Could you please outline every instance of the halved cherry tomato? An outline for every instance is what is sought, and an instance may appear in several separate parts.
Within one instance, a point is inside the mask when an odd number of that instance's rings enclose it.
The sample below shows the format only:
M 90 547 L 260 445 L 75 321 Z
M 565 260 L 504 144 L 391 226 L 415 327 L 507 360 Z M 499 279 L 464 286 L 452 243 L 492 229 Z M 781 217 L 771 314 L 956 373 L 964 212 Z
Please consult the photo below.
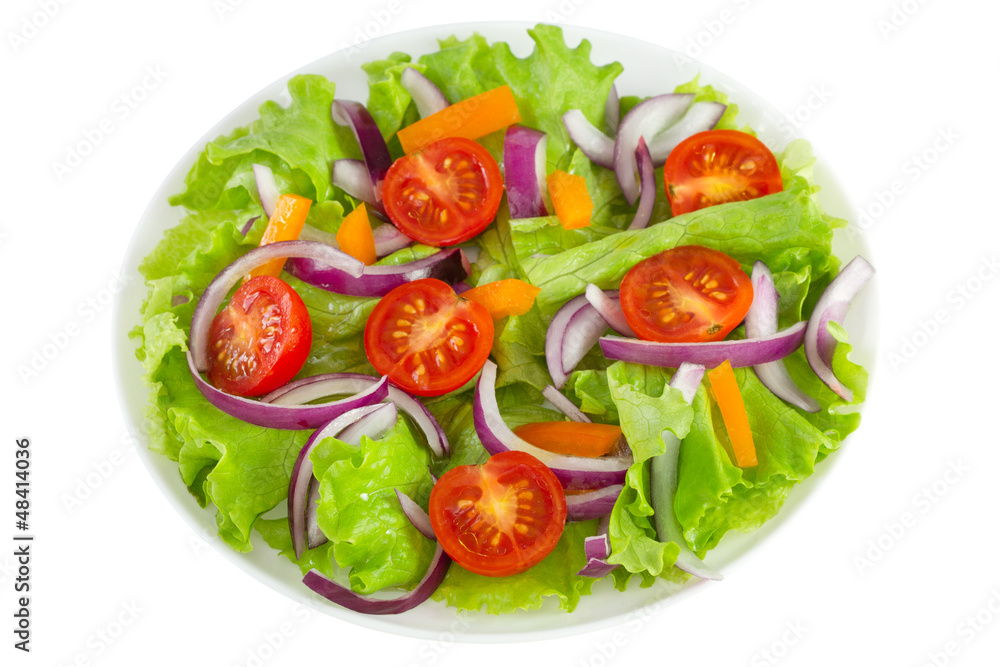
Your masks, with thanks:
M 782 190 L 782 180 L 775 157 L 763 143 L 748 133 L 732 130 L 710 130 L 693 135 L 679 144 L 668 156 L 664 165 L 664 180 L 666 193 L 673 214 L 677 215 L 722 203 L 752 199 Z
M 721 340 L 743 320 L 753 299 L 753 289 L 749 278 L 736 260 L 721 252 L 700 246 L 680 246 L 640 261 L 626 274 L 621 283 L 620 302 L 627 322 L 640 339 L 664 342 L 696 342 Z
M 561 484 L 549 468 L 529 454 L 517 450 L 495 454 L 481 466 L 469 465 L 456 467 L 444 474 L 435 484 L 430 495 L 429 513 L 433 530 L 443 549 L 461 567 L 478 574 L 497 577 L 518 574 L 539 563 L 554 549 L 563 531 L 567 514 L 566 500 Z
M 492 348 L 494 327 L 490 313 L 479 304 L 459 297 L 447 283 L 433 278 L 426 278 L 401 285 L 383 296 L 367 320 L 364 337 L 365 349 L 369 360 L 378 372 L 389 377 L 393 384 L 412 393 L 424 396 L 440 395 L 462 386 L 480 371 Z
M 209 363 L 208 378 L 214 386 L 228 393 L 244 396 L 256 396 L 268 393 L 290 381 L 303 366 L 309 353 L 312 339 L 311 322 L 307 308 L 296 292 L 281 279 L 267 275 L 259 275 L 246 280 L 233 296 L 226 307 L 215 316 L 209 330 Z
M 435 142 L 412 154 L 404 156 L 395 161 L 386 174 L 382 194 L 383 204 L 390 219 L 404 234 L 422 243 L 435 246 L 454 245 L 469 240 L 485 229 L 495 216 L 502 198 L 503 182 L 499 167 L 489 152 L 475 141 L 458 137 L 450 137 Z

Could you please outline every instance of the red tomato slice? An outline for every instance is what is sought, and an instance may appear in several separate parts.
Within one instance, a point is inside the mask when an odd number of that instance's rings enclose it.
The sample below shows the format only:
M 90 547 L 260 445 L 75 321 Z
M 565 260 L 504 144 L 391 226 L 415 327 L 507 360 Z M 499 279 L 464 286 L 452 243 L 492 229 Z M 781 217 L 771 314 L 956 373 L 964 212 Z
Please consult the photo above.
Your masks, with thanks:
M 721 340 L 743 320 L 753 299 L 753 290 L 750 280 L 736 260 L 721 252 L 700 246 L 680 246 L 642 260 L 626 274 L 621 283 L 620 302 L 627 322 L 640 339 L 664 342 L 697 342 Z
M 487 150 L 473 140 L 457 137 L 450 137 L 435 142 L 415 153 L 401 157 L 390 167 L 383 183 L 382 199 L 387 214 L 396 227 L 409 237 L 427 245 L 444 246 L 459 244 L 472 238 L 485 229 L 495 216 L 502 197 L 503 183 L 499 166 Z
M 226 307 L 215 316 L 209 331 L 209 363 L 208 378 L 214 386 L 228 393 L 244 396 L 256 396 L 268 393 L 290 381 L 303 366 L 309 353 L 312 337 L 311 322 L 307 308 L 299 296 L 287 283 L 273 276 L 261 275 L 250 278 L 236 291 Z
M 456 467 L 444 474 L 433 487 L 429 503 L 429 512 L 433 530 L 443 549 L 461 567 L 478 574 L 497 577 L 519 574 L 543 560 L 556 546 L 564 528 L 567 512 L 565 497 L 561 484 L 548 467 L 529 454 L 517 450 L 496 454 L 480 466 L 469 465 Z
M 693 135 L 679 144 L 668 156 L 664 165 L 664 180 L 667 197 L 674 216 L 721 203 L 753 199 L 782 190 L 781 175 L 775 157 L 763 143 L 748 133 L 732 130 L 710 130 Z
M 378 372 L 389 377 L 393 384 L 412 393 L 424 396 L 440 395 L 462 386 L 480 371 L 492 348 L 494 326 L 489 312 L 480 304 L 459 297 L 447 283 L 433 278 L 426 278 L 401 285 L 383 296 L 367 320 L 364 337 L 365 349 L 369 360 Z

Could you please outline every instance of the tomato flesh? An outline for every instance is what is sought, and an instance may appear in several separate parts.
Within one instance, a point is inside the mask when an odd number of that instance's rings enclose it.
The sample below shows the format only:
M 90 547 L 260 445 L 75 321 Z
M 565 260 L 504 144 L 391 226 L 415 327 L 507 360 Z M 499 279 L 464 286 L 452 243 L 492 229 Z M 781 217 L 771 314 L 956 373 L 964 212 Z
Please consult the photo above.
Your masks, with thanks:
M 305 363 L 311 346 L 312 328 L 307 308 L 295 291 L 281 279 L 267 275 L 259 275 L 249 279 L 236 291 L 226 307 L 215 316 L 209 330 L 209 381 L 216 387 L 228 393 L 244 396 L 260 396 L 278 388 L 290 381 Z
M 683 141 L 670 153 L 664 165 L 664 177 L 665 189 L 672 213 L 676 215 L 723 203 L 753 199 L 782 190 L 781 174 L 776 159 L 767 146 L 748 133 L 732 130 L 711 130 L 693 135 Z
M 435 142 L 415 153 L 401 157 L 392 164 L 384 179 L 382 197 L 386 213 L 395 226 L 408 236 L 422 243 L 439 247 L 459 244 L 472 238 L 485 229 L 495 216 L 502 197 L 503 183 L 499 166 L 487 150 L 473 140 L 457 137 L 450 137 Z
M 627 322 L 640 339 L 664 342 L 698 342 L 722 340 L 743 320 L 753 299 L 753 290 L 750 280 L 737 261 L 721 252 L 701 246 L 680 246 L 650 257 L 637 264 L 626 274 L 621 283 L 620 302 Z
M 365 349 L 369 360 L 378 372 L 389 377 L 394 385 L 423 397 L 440 395 L 462 386 L 479 372 L 489 355 L 493 340 L 493 321 L 488 311 L 477 303 L 459 297 L 448 284 L 436 279 L 428 278 L 411 282 L 395 288 L 381 299 L 367 320 L 364 337 Z
M 445 473 L 433 487 L 428 505 L 433 531 L 445 552 L 461 567 L 478 574 L 497 577 L 514 575 L 526 570 L 543 560 L 556 546 L 564 528 L 567 512 L 565 496 L 560 483 L 551 470 L 533 456 L 519 451 L 508 451 L 493 456 L 481 466 L 459 466 Z

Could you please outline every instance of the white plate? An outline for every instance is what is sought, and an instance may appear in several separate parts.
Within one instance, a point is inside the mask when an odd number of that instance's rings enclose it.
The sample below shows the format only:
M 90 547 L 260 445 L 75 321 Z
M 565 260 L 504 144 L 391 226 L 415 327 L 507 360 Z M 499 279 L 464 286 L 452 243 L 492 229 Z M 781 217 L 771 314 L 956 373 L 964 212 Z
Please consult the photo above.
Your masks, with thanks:
M 661 582 L 647 590 L 634 586 L 624 593 L 615 591 L 608 581 L 599 582 L 571 615 L 559 610 L 553 599 L 541 610 L 497 617 L 481 613 L 456 615 L 456 610 L 430 600 L 414 610 L 395 616 L 368 616 L 346 610 L 317 597 L 302 584 L 299 569 L 258 540 L 253 553 L 236 554 L 216 536 L 215 508 L 201 509 L 182 482 L 175 463 L 138 446 L 142 459 L 163 492 L 194 529 L 230 560 L 257 579 L 294 600 L 335 617 L 370 628 L 434 640 L 447 631 L 459 641 L 482 642 L 533 640 L 575 634 L 625 621 L 643 609 L 675 603 L 707 585 L 726 586 L 722 583 L 695 582 L 679 589 Z M 153 250 L 165 230 L 179 223 L 183 210 L 168 206 L 167 197 L 182 190 L 184 177 L 207 142 L 257 118 L 259 105 L 269 99 L 287 101 L 286 81 L 300 73 L 319 73 L 336 82 L 338 98 L 367 100 L 367 80 L 359 65 L 399 50 L 417 56 L 438 50 L 437 40 L 454 34 L 463 39 L 478 31 L 490 41 L 506 41 L 517 56 L 524 57 L 534 48 L 525 23 L 488 23 L 442 26 L 396 34 L 366 42 L 362 48 L 334 53 L 272 83 L 241 105 L 196 142 L 164 181 L 138 224 L 123 263 L 123 274 L 129 279 L 115 304 L 115 363 L 119 396 L 130 431 L 139 443 L 145 443 L 143 423 L 148 394 L 128 333 L 139 321 L 139 311 L 147 289 L 136 271 L 140 261 Z M 599 65 L 618 60 L 625 68 L 615 83 L 620 94 L 645 96 L 666 92 L 700 74 L 701 81 L 723 91 L 739 106 L 739 122 L 750 124 L 769 147 L 780 151 L 791 137 L 781 114 L 743 85 L 680 54 L 649 43 L 610 33 L 566 27 L 564 36 L 571 47 L 586 37 L 593 45 L 591 60 Z M 724 572 L 732 572 L 740 557 L 776 530 L 829 471 L 831 461 L 825 461 L 814 476 L 794 489 L 778 517 L 750 535 L 729 533 L 705 560 Z M 874 359 L 877 309 L 874 290 L 870 285 L 853 307 L 846 323 L 856 349 L 854 358 L 871 370 Z M 853 221 L 855 211 L 821 160 L 815 178 L 822 187 L 821 201 L 829 213 Z M 859 253 L 871 258 L 857 235 L 838 234 L 834 249 L 846 260 Z

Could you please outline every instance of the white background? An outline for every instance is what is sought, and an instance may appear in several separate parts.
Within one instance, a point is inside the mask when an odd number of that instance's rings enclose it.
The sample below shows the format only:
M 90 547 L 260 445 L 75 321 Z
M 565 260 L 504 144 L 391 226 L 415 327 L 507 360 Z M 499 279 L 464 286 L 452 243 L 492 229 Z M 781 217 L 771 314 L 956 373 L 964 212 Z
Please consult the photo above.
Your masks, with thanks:
M 505 0 L 501 5 L 435 1 L 195 0 L 164 2 L 7 0 L 0 16 L 3 105 L 1 259 L 4 270 L 0 483 L 0 663 L 42 665 L 280 665 L 313 662 L 376 665 L 640 664 L 743 665 L 984 665 L 1000 653 L 1000 593 L 995 482 L 998 463 L 996 330 L 998 223 L 995 211 L 997 75 L 996 4 L 983 2 L 731 0 L 684 2 Z M 129 442 L 113 379 L 111 296 L 129 239 L 150 198 L 184 152 L 231 109 L 280 76 L 369 34 L 381 36 L 435 24 L 484 20 L 553 21 L 616 32 L 685 52 L 746 85 L 796 121 L 862 212 L 876 277 L 880 329 L 866 419 L 798 512 L 744 560 L 726 580 L 646 619 L 571 638 L 484 647 L 389 635 L 293 608 L 292 602 L 249 577 L 204 542 L 166 501 Z M 14 448 L 23 436 L 32 441 L 32 654 L 14 651 Z M 79 166 L 61 175 L 52 167 L 108 117 L 110 130 Z M 147 89 L 125 118 L 115 104 L 145 81 Z M 60 348 L 28 372 L 37 353 Z

